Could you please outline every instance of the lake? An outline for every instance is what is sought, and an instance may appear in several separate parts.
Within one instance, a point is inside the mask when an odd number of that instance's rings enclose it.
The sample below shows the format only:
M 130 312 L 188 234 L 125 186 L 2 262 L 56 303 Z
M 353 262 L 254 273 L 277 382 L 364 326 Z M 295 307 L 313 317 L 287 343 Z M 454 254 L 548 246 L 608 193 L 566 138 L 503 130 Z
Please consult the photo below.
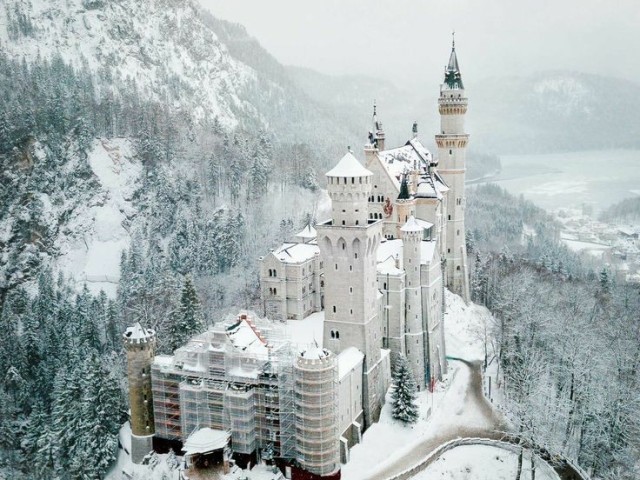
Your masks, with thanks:
M 493 182 L 498 184 L 513 194 L 522 195 L 544 209 L 551 211 L 565 207 L 580 207 L 584 204 L 592 205 L 595 213 L 625 198 L 640 195 L 640 150 L 606 150 L 536 155 L 501 156 L 502 171 L 496 175 L 475 183 Z

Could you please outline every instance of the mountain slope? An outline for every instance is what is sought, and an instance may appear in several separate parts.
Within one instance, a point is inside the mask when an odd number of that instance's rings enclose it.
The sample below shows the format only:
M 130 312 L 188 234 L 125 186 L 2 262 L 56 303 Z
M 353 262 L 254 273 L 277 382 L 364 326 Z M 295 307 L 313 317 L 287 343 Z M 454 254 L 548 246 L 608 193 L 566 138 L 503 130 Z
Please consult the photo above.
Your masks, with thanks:
M 484 149 L 504 153 L 527 153 L 616 148 L 638 148 L 640 144 L 640 118 L 637 113 L 640 108 L 640 85 L 620 79 L 564 71 L 538 73 L 527 77 L 509 77 L 488 79 L 474 86 L 469 86 L 469 130 L 473 136 L 473 142 Z

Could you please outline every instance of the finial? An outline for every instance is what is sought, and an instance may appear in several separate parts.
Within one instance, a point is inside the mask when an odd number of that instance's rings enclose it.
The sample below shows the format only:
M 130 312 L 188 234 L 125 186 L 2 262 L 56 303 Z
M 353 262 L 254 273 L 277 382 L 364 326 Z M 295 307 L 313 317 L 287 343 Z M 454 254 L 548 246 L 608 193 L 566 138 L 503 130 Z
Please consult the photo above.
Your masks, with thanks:
M 455 30 L 453 30 L 452 33 L 452 49 L 455 49 Z
M 350 145 L 346 147 L 348 148 L 347 149 L 349 153 L 353 153 L 352 152 Z
M 418 134 L 418 122 L 416 121 L 414 121 L 412 128 L 412 130 L 413 138 L 417 138 Z

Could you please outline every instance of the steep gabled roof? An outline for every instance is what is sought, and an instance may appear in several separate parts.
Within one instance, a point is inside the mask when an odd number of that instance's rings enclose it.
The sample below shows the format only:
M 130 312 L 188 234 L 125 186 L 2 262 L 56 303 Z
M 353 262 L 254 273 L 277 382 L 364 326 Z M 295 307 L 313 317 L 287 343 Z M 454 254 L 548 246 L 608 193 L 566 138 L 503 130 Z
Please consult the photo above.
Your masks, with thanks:
M 326 173 L 326 177 L 353 177 L 372 176 L 373 174 L 360 163 L 351 152 L 347 152 L 333 169 Z

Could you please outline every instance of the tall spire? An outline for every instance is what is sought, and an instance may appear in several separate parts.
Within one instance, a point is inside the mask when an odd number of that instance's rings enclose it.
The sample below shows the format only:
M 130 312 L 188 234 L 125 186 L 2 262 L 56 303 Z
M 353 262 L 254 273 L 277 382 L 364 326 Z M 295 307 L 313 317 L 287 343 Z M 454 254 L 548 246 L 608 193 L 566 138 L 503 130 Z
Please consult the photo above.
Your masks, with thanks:
M 463 85 L 459 66 L 455 49 L 455 30 L 452 33 L 452 47 L 450 56 L 448 64 L 445 70 L 445 83 L 449 89 L 464 89 Z

